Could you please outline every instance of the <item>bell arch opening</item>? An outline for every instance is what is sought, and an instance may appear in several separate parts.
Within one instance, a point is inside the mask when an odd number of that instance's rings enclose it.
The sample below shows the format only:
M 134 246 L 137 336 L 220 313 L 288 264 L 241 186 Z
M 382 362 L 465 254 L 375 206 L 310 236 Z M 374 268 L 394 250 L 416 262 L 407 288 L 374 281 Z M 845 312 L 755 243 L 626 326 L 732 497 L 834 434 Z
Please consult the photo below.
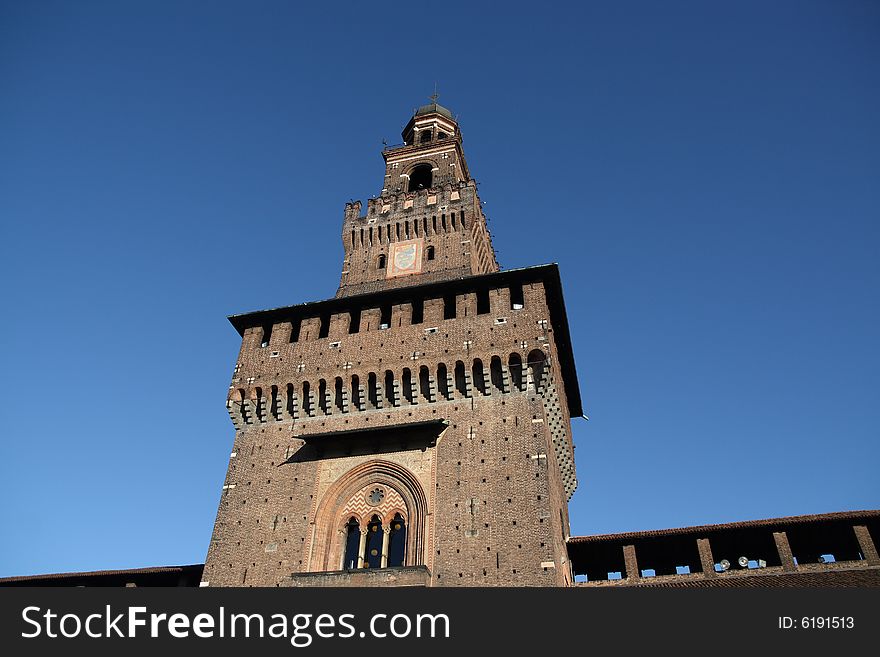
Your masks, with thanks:
M 431 187 L 433 174 L 432 169 L 432 165 L 428 164 L 421 164 L 414 168 L 409 175 L 409 181 L 408 192 L 417 191 L 423 189 L 427 189 Z

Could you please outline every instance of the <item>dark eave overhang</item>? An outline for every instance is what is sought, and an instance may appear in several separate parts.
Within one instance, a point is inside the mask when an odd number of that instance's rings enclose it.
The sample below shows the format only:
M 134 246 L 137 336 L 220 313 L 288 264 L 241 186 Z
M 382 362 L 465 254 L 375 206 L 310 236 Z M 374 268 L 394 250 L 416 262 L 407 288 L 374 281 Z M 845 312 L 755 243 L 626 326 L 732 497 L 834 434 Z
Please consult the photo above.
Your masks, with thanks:
M 558 265 L 552 263 L 442 281 L 409 286 L 270 309 L 228 316 L 229 321 L 241 336 L 247 328 L 290 321 L 296 318 L 314 317 L 348 311 L 354 309 L 375 308 L 382 305 L 403 303 L 418 298 L 438 298 L 446 295 L 467 293 L 482 288 L 502 287 L 513 284 L 526 284 L 540 281 L 544 284 L 563 377 L 570 415 L 575 418 L 583 415 L 582 405 Z
M 374 435 L 380 436 L 384 438 L 395 438 L 399 434 L 411 434 L 422 429 L 426 430 L 435 429 L 434 440 L 450 424 L 444 419 L 436 419 L 411 423 L 403 423 L 370 427 L 363 427 L 331 432 L 306 433 L 296 436 L 308 444 L 320 444 L 332 440 L 352 440 L 367 439 Z

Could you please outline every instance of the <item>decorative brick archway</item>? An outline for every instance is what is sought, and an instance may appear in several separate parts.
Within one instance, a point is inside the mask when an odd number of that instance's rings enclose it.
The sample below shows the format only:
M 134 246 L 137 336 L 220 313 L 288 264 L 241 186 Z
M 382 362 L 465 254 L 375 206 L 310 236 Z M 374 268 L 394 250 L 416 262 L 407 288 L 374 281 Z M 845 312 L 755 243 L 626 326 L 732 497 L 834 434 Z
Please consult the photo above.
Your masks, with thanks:
M 427 497 L 416 476 L 405 467 L 389 461 L 377 459 L 358 465 L 338 479 L 328 490 L 318 505 L 315 518 L 316 536 L 309 571 L 331 571 L 340 569 L 342 562 L 345 543 L 345 525 L 352 516 L 358 518 L 362 527 L 374 513 L 385 522 L 393 518 L 395 513 L 401 513 L 407 524 L 407 532 L 405 566 L 425 564 L 426 520 L 429 514 Z M 384 494 L 382 500 L 373 506 L 366 498 L 374 488 L 381 488 Z

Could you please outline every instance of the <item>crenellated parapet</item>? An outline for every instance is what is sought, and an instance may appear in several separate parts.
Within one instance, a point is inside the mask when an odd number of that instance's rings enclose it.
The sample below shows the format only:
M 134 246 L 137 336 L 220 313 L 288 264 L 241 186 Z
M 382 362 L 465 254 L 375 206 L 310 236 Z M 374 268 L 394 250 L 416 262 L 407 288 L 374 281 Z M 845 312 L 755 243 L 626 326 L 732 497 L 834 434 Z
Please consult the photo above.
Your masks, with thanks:
M 416 111 L 402 133 L 405 144 L 384 149 L 385 177 L 381 193 L 367 201 L 345 204 L 342 232 L 345 254 L 336 298 L 229 317 L 243 339 L 225 403 L 236 434 L 203 579 L 203 585 L 327 585 L 367 581 L 384 585 L 409 573 L 419 585 L 523 585 L 562 586 L 572 583 L 565 542 L 569 534 L 567 502 L 577 487 L 570 419 L 582 412 L 558 268 L 554 264 L 500 272 L 477 189 L 465 162 L 458 123 L 449 111 L 434 103 Z M 382 576 L 360 578 L 362 571 Z

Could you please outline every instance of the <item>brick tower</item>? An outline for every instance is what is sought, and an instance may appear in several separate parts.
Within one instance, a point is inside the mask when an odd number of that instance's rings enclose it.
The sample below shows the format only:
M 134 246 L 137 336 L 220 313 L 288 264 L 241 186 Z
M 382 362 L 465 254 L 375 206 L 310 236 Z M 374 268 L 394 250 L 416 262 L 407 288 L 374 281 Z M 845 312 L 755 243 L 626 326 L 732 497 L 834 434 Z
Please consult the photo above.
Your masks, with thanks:
M 457 120 L 435 101 L 418 109 L 402 131 L 403 145 L 384 148 L 385 172 L 380 195 L 368 201 L 365 215 L 360 202 L 346 203 L 343 225 L 344 258 L 338 294 L 332 299 L 229 317 L 243 339 L 226 403 L 236 434 L 201 585 L 205 586 L 424 585 L 428 586 L 567 585 L 572 581 L 566 546 L 569 530 L 567 504 L 577 485 L 569 420 L 582 412 L 557 265 L 499 271 L 474 179 L 468 170 Z

